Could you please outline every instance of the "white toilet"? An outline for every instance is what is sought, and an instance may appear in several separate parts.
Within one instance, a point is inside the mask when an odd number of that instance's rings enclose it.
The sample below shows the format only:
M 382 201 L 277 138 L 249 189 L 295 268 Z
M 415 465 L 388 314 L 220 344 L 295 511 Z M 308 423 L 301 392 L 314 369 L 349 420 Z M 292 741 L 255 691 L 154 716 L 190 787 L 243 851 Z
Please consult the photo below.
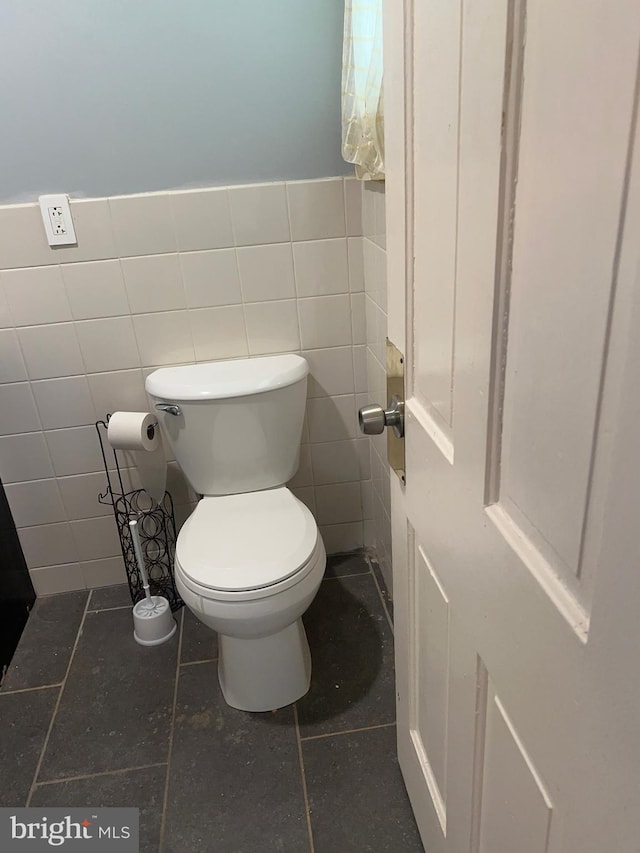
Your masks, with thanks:
M 268 711 L 290 704 L 308 692 L 311 672 L 311 658 L 301 616 L 315 597 L 326 566 L 326 553 L 312 513 L 284 485 L 297 470 L 306 399 L 307 363 L 300 355 L 283 355 L 158 369 L 148 376 L 145 385 L 158 413 L 160 423 L 177 460 L 193 489 L 203 496 L 177 537 L 174 578 L 181 597 L 198 619 L 219 633 L 219 679 L 225 699 L 230 706 L 247 711 Z

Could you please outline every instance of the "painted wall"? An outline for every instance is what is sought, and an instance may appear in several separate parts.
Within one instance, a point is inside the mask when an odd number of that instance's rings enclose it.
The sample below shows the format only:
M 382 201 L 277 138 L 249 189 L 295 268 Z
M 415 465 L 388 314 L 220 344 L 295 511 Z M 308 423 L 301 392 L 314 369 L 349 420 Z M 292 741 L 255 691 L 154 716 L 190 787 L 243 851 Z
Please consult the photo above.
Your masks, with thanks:
M 2 117 L 0 201 L 30 201 L 43 192 L 64 191 L 76 196 L 102 196 L 194 186 L 207 186 L 331 176 L 351 172 L 340 156 L 340 78 L 343 2 L 339 0 L 140 0 L 58 0 L 54 5 L 37 0 L 4 0 L 0 13 L 0 113 Z

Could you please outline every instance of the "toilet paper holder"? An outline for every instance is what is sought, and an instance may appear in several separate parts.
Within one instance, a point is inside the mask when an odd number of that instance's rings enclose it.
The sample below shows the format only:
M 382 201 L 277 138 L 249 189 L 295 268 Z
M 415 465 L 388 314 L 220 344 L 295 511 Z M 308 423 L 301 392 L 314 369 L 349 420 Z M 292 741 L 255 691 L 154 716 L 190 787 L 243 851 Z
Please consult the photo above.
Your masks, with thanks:
M 173 569 L 177 536 L 172 495 L 166 490 L 163 498 L 158 504 L 153 501 L 144 489 L 125 489 L 124 481 L 119 459 L 119 451 L 106 444 L 113 459 L 113 463 L 107 461 L 105 446 L 109 415 L 95 423 L 106 477 L 106 489 L 98 495 L 97 501 L 112 508 L 117 529 L 133 605 L 146 596 L 136 558 L 129 522 L 133 519 L 137 520 L 143 554 L 152 594 L 162 596 L 168 600 L 172 611 L 176 611 L 184 605 L 175 585 Z M 157 421 L 153 426 L 158 429 Z

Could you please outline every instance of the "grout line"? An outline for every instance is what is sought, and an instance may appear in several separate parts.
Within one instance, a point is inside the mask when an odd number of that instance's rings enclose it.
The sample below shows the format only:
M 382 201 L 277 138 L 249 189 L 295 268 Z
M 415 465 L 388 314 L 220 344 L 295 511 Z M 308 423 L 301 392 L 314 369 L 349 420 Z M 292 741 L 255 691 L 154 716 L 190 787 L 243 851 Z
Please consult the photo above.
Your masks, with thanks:
M 350 729 L 342 731 L 331 732 L 323 734 L 306 736 L 299 739 L 303 742 L 337 736 L 374 730 L 396 726 L 396 721 L 384 724 L 380 724 L 359 728 Z
M 372 565 L 371 560 L 367 554 L 365 558 L 369 564 L 372 577 L 382 604 L 383 609 L 387 619 L 392 635 L 394 635 L 394 626 L 383 594 L 381 589 L 375 572 Z
M 159 853 L 164 850 L 166 819 L 168 800 L 171 762 L 173 748 L 176 711 L 179 684 L 180 662 L 182 647 L 184 623 L 184 608 L 182 608 L 180 626 L 176 665 L 174 687 L 174 692 L 171 716 L 167 757 L 167 767 L 161 819 Z
M 310 853 L 314 853 L 314 844 L 308 795 L 303 757 L 302 746 L 297 709 L 297 704 L 293 703 L 293 710 L 297 745 L 299 760 L 302 786 L 308 832 Z
M 67 680 L 75 655 L 84 626 L 92 591 L 90 591 L 86 602 L 84 611 L 79 626 L 69 660 L 65 675 L 61 684 L 50 722 L 43 744 L 32 782 L 25 805 L 29 807 L 31 799 L 36 788 L 37 782 L 56 717 L 66 685 Z
M 195 661 L 188 661 L 180 663 L 180 667 L 186 667 L 201 664 L 217 662 L 218 658 L 216 657 L 214 658 L 197 660 Z
M 135 771 L 153 768 L 157 767 L 166 766 L 166 762 L 159 762 L 150 764 L 140 765 L 114 770 L 105 771 L 89 774 L 84 774 L 67 777 L 51 780 L 47 780 L 37 783 L 36 787 L 40 787 L 76 781 L 102 777 Z
M 327 576 L 323 577 L 323 581 L 334 580 L 340 580 L 345 578 L 358 577 L 366 577 L 372 571 L 368 568 L 367 571 L 340 575 L 335 575 Z
M 120 605 L 120 606 L 100 608 L 99 609 L 91 610 L 91 609 L 86 612 L 90 613 L 95 613 L 108 612 L 125 609 L 131 609 L 132 605 Z
M 61 687 L 64 682 L 58 682 L 53 684 L 41 685 L 32 687 L 24 688 L 20 688 L 12 690 L 0 690 L 0 697 L 7 695 L 19 694 L 41 690 L 50 689 L 57 687 Z

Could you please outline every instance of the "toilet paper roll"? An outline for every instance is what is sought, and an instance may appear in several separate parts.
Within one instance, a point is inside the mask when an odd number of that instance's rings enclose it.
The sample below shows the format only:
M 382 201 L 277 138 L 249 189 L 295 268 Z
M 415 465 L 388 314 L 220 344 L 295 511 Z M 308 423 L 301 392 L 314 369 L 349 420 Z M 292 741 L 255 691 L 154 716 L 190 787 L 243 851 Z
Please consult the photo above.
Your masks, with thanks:
M 107 436 L 110 445 L 115 449 L 130 450 L 140 450 L 151 452 L 161 445 L 159 431 L 156 417 L 148 412 L 129 412 L 117 411 L 111 415 L 108 423 Z
M 155 416 L 147 412 L 115 412 L 110 417 L 107 430 L 107 440 L 114 449 L 129 451 L 140 476 L 141 484 L 155 503 L 160 503 L 164 496 L 166 485 L 166 462 L 158 424 Z

